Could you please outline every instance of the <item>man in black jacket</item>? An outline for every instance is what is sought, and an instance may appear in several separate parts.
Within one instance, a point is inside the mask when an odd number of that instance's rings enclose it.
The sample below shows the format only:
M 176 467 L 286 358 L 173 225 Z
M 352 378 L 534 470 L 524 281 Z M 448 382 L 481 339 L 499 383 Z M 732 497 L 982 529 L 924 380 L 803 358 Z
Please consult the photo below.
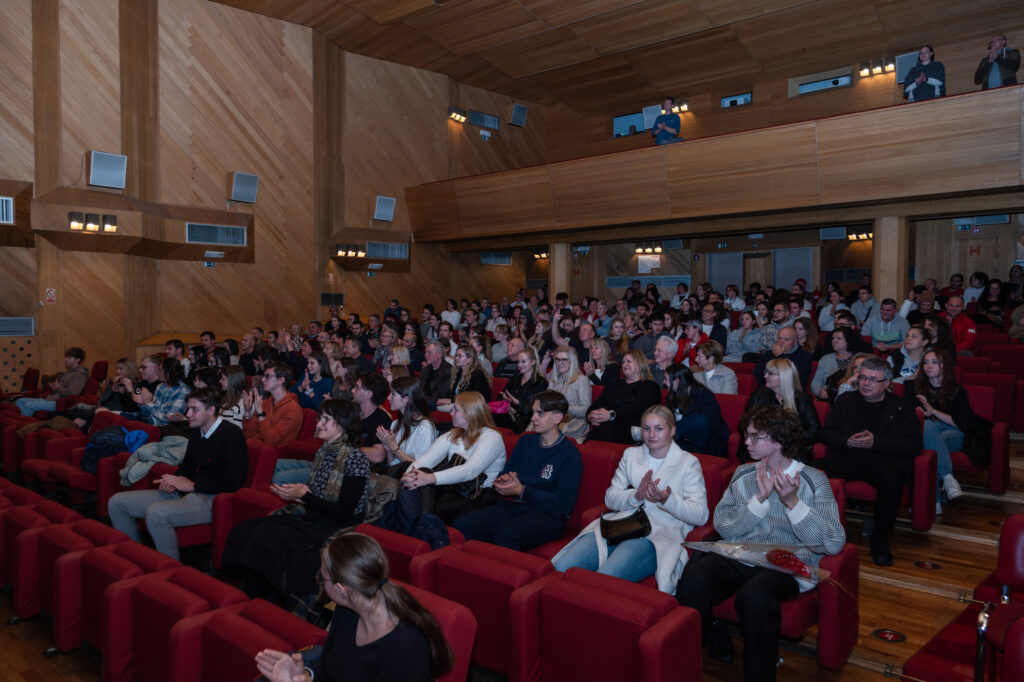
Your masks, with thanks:
M 1005 34 L 994 34 L 989 43 L 988 54 L 982 58 L 974 76 L 974 83 L 982 85 L 982 90 L 1016 84 L 1016 73 L 1020 65 L 1020 54 L 1018 50 L 1007 48 Z
M 867 482 L 877 489 L 873 528 L 870 542 L 872 559 L 879 566 L 891 566 L 893 561 L 888 541 L 906 486 L 912 483 L 914 458 L 922 451 L 922 428 L 911 403 L 888 391 L 892 376 L 892 368 L 881 358 L 873 357 L 864 360 L 860 371 L 858 392 L 846 392 L 837 398 L 821 431 L 821 440 L 829 449 L 829 455 L 817 464 L 831 478 Z
M 771 348 L 762 352 L 753 370 L 753 374 L 759 387 L 765 387 L 765 372 L 768 361 L 778 358 L 789 359 L 797 369 L 801 384 L 801 388 L 805 391 L 809 390 L 809 386 L 812 363 L 812 355 L 797 343 L 797 332 L 791 325 L 778 330 L 777 338 Z
M 155 490 L 121 492 L 111 497 L 108 507 L 112 525 L 138 543 L 140 539 L 136 519 L 145 517 L 147 527 L 157 550 L 175 559 L 179 558 L 175 527 L 211 523 L 213 499 L 217 493 L 236 491 L 244 485 L 248 470 L 248 450 L 242 430 L 219 416 L 223 393 L 217 388 L 204 388 L 193 392 L 188 399 L 187 417 L 190 429 L 185 457 L 174 474 L 166 474 L 154 482 L 159 488 Z
M 424 363 L 420 371 L 419 380 L 420 386 L 431 409 L 436 410 L 437 401 L 443 398 L 452 398 L 452 393 L 450 385 L 451 365 L 445 360 L 445 351 L 443 345 L 437 341 L 431 341 L 424 345 Z

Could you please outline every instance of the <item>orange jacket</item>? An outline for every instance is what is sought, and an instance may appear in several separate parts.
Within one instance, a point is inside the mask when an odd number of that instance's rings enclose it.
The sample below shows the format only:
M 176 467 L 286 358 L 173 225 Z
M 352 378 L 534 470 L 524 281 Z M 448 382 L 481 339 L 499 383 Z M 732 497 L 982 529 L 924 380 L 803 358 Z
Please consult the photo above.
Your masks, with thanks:
M 246 438 L 258 440 L 268 445 L 275 446 L 296 439 L 299 434 L 303 419 L 302 409 L 295 394 L 289 392 L 277 404 L 269 399 L 264 400 L 263 406 L 266 416 L 262 421 L 255 416 L 243 420 L 243 431 Z

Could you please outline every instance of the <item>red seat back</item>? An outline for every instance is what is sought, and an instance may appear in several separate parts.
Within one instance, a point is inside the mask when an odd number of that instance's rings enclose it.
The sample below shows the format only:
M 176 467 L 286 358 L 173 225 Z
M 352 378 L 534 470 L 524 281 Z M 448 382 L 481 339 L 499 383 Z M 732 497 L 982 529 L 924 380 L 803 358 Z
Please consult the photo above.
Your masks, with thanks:
M 1001 528 L 996 576 L 997 581 L 1002 585 L 1008 586 L 1015 590 L 1024 590 L 1024 514 L 1018 514 L 1010 517 L 1006 520 Z
M 575 506 L 566 527 L 567 532 L 574 534 L 580 530 L 582 513 L 587 510 L 604 503 L 605 494 L 624 451 L 626 445 L 596 441 L 588 441 L 579 447 L 583 463 L 583 473 Z
M 1016 405 L 1016 378 L 1013 374 L 1001 373 L 972 373 L 964 372 L 962 376 L 961 383 L 966 386 L 970 385 L 992 387 L 999 398 L 996 402 L 995 409 L 995 421 L 1010 424 L 1014 421 Z
M 491 385 L 491 400 L 499 400 L 501 394 L 505 389 L 509 380 L 507 378 L 493 377 Z
M 757 386 L 755 377 L 751 374 L 737 374 L 738 395 L 748 397 L 756 391 Z
M 718 400 L 723 418 L 729 427 L 730 433 L 738 433 L 738 428 L 739 422 L 745 410 L 749 397 L 748 395 L 732 395 L 720 394 L 716 396 Z
M 411 585 L 400 583 L 423 606 L 435 617 L 454 653 L 454 668 L 447 674 L 439 678 L 436 682 L 460 682 L 467 679 L 472 650 L 477 628 L 477 621 L 471 611 L 464 606 Z
M 971 385 L 964 386 L 968 393 L 970 408 L 977 414 L 990 420 L 995 421 L 996 407 L 996 390 L 989 386 Z
M 754 370 L 756 363 L 740 362 L 725 362 L 724 365 L 729 367 L 734 370 L 737 374 L 752 374 Z
M 123 424 L 127 421 L 121 415 L 107 411 L 96 413 L 90 426 L 88 434 L 90 436 L 107 427 Z
M 298 436 L 299 440 L 309 439 L 314 437 L 315 428 L 318 418 L 317 411 L 307 408 L 302 409 L 303 419 Z
M 1004 345 L 987 345 L 978 352 L 983 356 L 989 357 L 994 361 L 1001 361 L 1003 372 L 1012 373 L 1019 379 L 1024 379 L 1024 345 L 1018 344 L 1008 344 Z
M 35 390 L 38 385 L 40 374 L 39 370 L 36 368 L 28 368 L 23 376 L 22 389 L 24 391 L 28 391 Z
M 104 360 L 100 360 L 93 364 L 90 374 L 90 378 L 94 380 L 99 384 L 106 380 L 108 372 L 108 362 Z
M 599 396 L 600 396 L 604 389 L 604 385 L 591 385 L 592 395 L 592 403 L 596 401 Z

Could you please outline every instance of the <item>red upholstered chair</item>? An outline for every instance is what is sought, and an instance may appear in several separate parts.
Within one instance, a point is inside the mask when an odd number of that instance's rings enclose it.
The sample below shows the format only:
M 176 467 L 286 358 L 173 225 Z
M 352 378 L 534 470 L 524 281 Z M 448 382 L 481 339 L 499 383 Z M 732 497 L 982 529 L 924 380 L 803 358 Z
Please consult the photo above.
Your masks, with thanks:
M 509 600 L 512 636 L 510 682 L 538 682 L 542 680 L 615 680 L 619 682 L 659 682 L 701 678 L 702 660 L 700 619 L 696 611 L 678 605 L 673 597 L 641 585 L 573 567 L 563 574 L 554 573 L 517 589 Z
M 106 380 L 109 366 L 108 361 L 100 360 L 94 363 L 90 372 L 90 378 L 94 380 L 99 384 L 101 384 Z
M 99 460 L 96 475 L 83 470 L 80 463 L 85 451 L 85 446 L 71 449 L 69 460 L 65 463 L 55 463 L 50 468 L 50 476 L 58 483 L 64 484 L 68 488 L 69 500 L 72 504 L 84 503 L 92 493 L 96 496 L 96 515 L 102 517 L 107 517 L 107 503 L 112 495 L 121 490 L 119 472 L 128 458 L 127 452 Z M 138 421 L 123 421 L 118 425 L 130 431 L 144 430 L 147 435 L 146 443 L 156 442 L 162 438 L 158 427 Z M 148 481 L 140 482 L 139 487 L 149 488 Z
M 501 394 L 505 389 L 509 380 L 507 378 L 493 377 L 491 384 L 491 400 L 499 400 Z
M 592 395 L 592 402 L 596 401 L 601 394 L 604 389 L 604 385 L 591 385 Z
M 1005 422 L 996 421 L 996 406 L 998 402 L 996 390 L 988 386 L 964 385 L 969 397 L 972 410 L 979 415 L 995 422 L 992 431 L 992 444 L 990 452 L 990 462 L 988 468 L 988 488 L 993 494 L 1005 494 L 1010 478 L 1009 429 Z M 951 454 L 954 471 L 984 472 L 984 467 L 975 466 L 964 452 L 955 452 Z
M 555 571 L 549 560 L 479 541 L 469 541 L 463 544 L 453 545 L 413 558 L 409 569 L 411 582 L 424 589 L 464 605 L 478 618 L 480 635 L 473 649 L 472 662 L 507 675 L 510 669 L 510 659 L 514 655 L 509 624 L 508 600 L 513 591 Z
M 416 557 L 432 552 L 430 546 L 424 541 L 404 534 L 367 524 L 359 524 L 354 531 L 372 537 L 380 544 L 388 559 L 389 576 L 402 581 L 410 582 L 410 564 Z M 459 538 L 454 545 L 463 542 L 465 538 Z
M 818 624 L 817 658 L 820 665 L 837 671 L 844 665 L 857 642 L 859 617 L 859 560 L 857 546 L 847 542 L 838 555 L 823 557 L 819 567 L 829 572 L 831 580 L 782 603 L 782 636 L 795 639 L 803 636 L 811 626 Z M 714 608 L 715 617 L 734 622 L 738 621 L 733 596 Z M 830 479 L 830 483 L 840 514 L 840 518 L 845 528 L 845 497 L 841 480 Z
M 24 444 L 23 440 L 17 436 L 17 430 L 26 425 L 38 421 L 35 417 L 22 416 L 18 411 L 5 411 L 0 413 L 0 459 L 3 463 L 4 471 L 9 475 L 18 470 L 21 462 L 24 458 L 23 453 Z
M 446 423 L 452 423 L 452 417 L 450 412 L 436 411 L 436 410 L 431 412 L 431 419 L 435 424 Z
M 757 363 L 739 362 L 725 362 L 724 365 L 729 367 L 734 370 L 737 374 L 752 374 Z
M 318 411 L 307 408 L 303 408 L 303 420 L 297 440 L 304 441 L 316 441 L 319 446 L 320 441 L 314 437 L 315 429 L 318 418 Z
M 37 493 L 26 488 L 9 483 L 6 479 L 0 479 L 5 484 L 0 486 L 0 512 L 11 507 L 26 505 L 31 504 L 36 504 L 43 501 L 43 497 Z
M 738 395 L 745 397 L 751 396 L 757 389 L 757 385 L 756 380 L 752 374 L 747 374 L 740 373 L 736 374 L 738 387 Z
M 250 682 L 259 676 L 254 659 L 256 653 L 267 648 L 289 652 L 325 642 L 327 632 L 262 599 L 238 603 L 185 618 L 177 622 L 171 630 L 168 644 L 170 667 L 170 674 L 166 679 L 178 682 L 193 682 L 205 680 L 221 682 Z
M 54 501 L 45 500 L 36 504 L 30 504 L 7 508 L 0 513 L 0 570 L 3 584 L 14 585 L 16 590 L 18 556 L 21 551 L 26 551 L 34 557 L 38 546 L 38 530 L 55 523 L 69 523 L 83 519 L 81 515 Z M 28 533 L 24 542 L 18 542 L 23 533 Z
M 1013 374 L 1019 379 L 1024 379 L 1024 345 L 1018 344 L 992 344 L 980 349 L 979 354 L 982 356 L 991 358 L 993 363 L 997 361 L 1002 363 L 1002 371 Z
M 105 595 L 102 623 L 103 635 L 102 663 L 103 679 L 107 682 L 168 682 L 171 678 L 171 660 L 168 643 L 173 626 L 182 619 L 215 609 L 247 601 L 244 593 L 190 567 L 181 567 L 162 572 L 118 582 L 108 588 Z
M 103 600 L 106 589 L 117 582 L 160 571 L 172 569 L 180 566 L 178 561 L 131 540 L 66 554 L 57 561 L 53 583 L 52 610 L 54 647 L 48 653 L 67 652 L 87 642 L 98 650 L 103 650 L 102 629 Z
M 243 488 L 235 492 L 219 495 L 215 498 L 212 510 L 212 522 L 215 529 L 212 542 L 212 556 L 213 566 L 218 569 L 221 567 L 221 558 L 226 540 L 232 528 L 243 521 L 265 515 L 285 505 L 284 501 L 272 494 L 251 488 Z
M 26 395 L 36 391 L 39 382 L 40 374 L 38 368 L 27 368 L 24 374 L 20 390 L 9 392 L 0 392 L 0 400 L 5 400 Z
M 988 373 L 998 371 L 992 368 L 992 358 L 981 356 L 958 356 L 956 359 L 956 367 L 961 369 L 965 373 Z
M 1013 342 L 1007 332 L 978 331 L 975 338 L 975 348 L 980 350 L 989 345 L 1008 345 Z
M 510 458 L 515 446 L 518 441 L 519 435 L 507 428 L 499 428 L 498 430 L 502 436 L 505 449 L 506 461 Z
M 439 678 L 437 682 L 462 682 L 467 679 L 471 657 L 477 630 L 477 621 L 472 612 L 464 606 L 409 584 L 402 583 L 402 587 L 406 588 L 412 596 L 434 616 L 454 652 L 454 662 L 452 670 L 447 674 Z
M 60 398 L 56 400 L 55 410 L 60 411 L 66 410 L 79 403 L 98 404 L 99 394 L 100 382 L 90 376 L 87 380 L 81 394 L 77 395 Z M 36 411 L 35 417 L 42 419 L 46 418 L 47 411 Z
M 987 386 L 993 388 L 997 397 L 994 407 L 994 421 L 1003 422 L 1009 425 L 1015 425 L 1018 413 L 1024 413 L 1024 407 L 1018 403 L 1016 394 L 1018 381 L 1014 374 L 1006 373 L 980 373 L 964 372 L 961 376 L 960 383 L 964 385 L 981 386 Z M 1014 430 L 1018 430 L 1015 426 Z
M 251 471 L 252 475 L 251 483 L 246 486 L 262 490 L 270 485 L 276 464 L 278 459 L 295 459 L 312 461 L 322 443 L 319 439 L 307 439 L 290 441 L 271 448 L 270 456 L 259 460 L 256 465 L 255 471 Z
M 101 412 L 95 416 L 86 435 L 72 429 L 58 432 L 48 429 L 42 429 L 25 437 L 26 458 L 21 463 L 20 468 L 23 478 L 27 481 L 40 481 L 47 485 L 56 481 L 51 474 L 51 468 L 57 464 L 67 464 L 72 462 L 74 450 L 81 448 L 83 453 L 90 437 L 100 430 L 108 427 L 120 425 L 126 422 L 124 418 L 112 412 Z M 37 440 L 46 439 L 41 444 Z M 75 461 L 80 461 L 80 454 Z
M 35 552 L 29 550 L 25 534 L 19 537 L 18 543 L 15 584 L 17 588 L 14 597 L 14 612 L 20 618 L 28 618 L 42 611 L 53 613 L 56 576 L 58 563 L 67 555 L 74 554 L 78 559 L 83 551 L 95 547 L 115 544 L 128 541 L 128 536 L 99 521 L 85 519 L 71 523 L 50 525 L 40 528 L 38 537 L 31 544 L 35 545 Z
M 727 450 L 729 461 L 734 465 L 739 465 L 739 460 L 737 454 L 740 441 L 739 430 L 739 423 L 746 410 L 746 405 L 750 396 L 741 393 L 737 395 L 730 395 L 722 394 L 716 395 L 723 419 L 729 428 L 729 436 Z

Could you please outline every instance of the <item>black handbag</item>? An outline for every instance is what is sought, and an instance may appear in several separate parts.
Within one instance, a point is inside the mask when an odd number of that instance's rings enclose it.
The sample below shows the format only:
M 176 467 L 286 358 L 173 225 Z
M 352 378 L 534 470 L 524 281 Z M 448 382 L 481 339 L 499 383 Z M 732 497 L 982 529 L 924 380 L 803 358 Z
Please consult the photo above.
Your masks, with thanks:
M 648 536 L 651 531 L 651 524 L 642 504 L 638 509 L 625 517 L 608 519 L 609 513 L 613 516 L 622 512 L 611 512 L 602 516 L 600 520 L 600 532 L 608 546 L 614 546 L 625 541 Z

